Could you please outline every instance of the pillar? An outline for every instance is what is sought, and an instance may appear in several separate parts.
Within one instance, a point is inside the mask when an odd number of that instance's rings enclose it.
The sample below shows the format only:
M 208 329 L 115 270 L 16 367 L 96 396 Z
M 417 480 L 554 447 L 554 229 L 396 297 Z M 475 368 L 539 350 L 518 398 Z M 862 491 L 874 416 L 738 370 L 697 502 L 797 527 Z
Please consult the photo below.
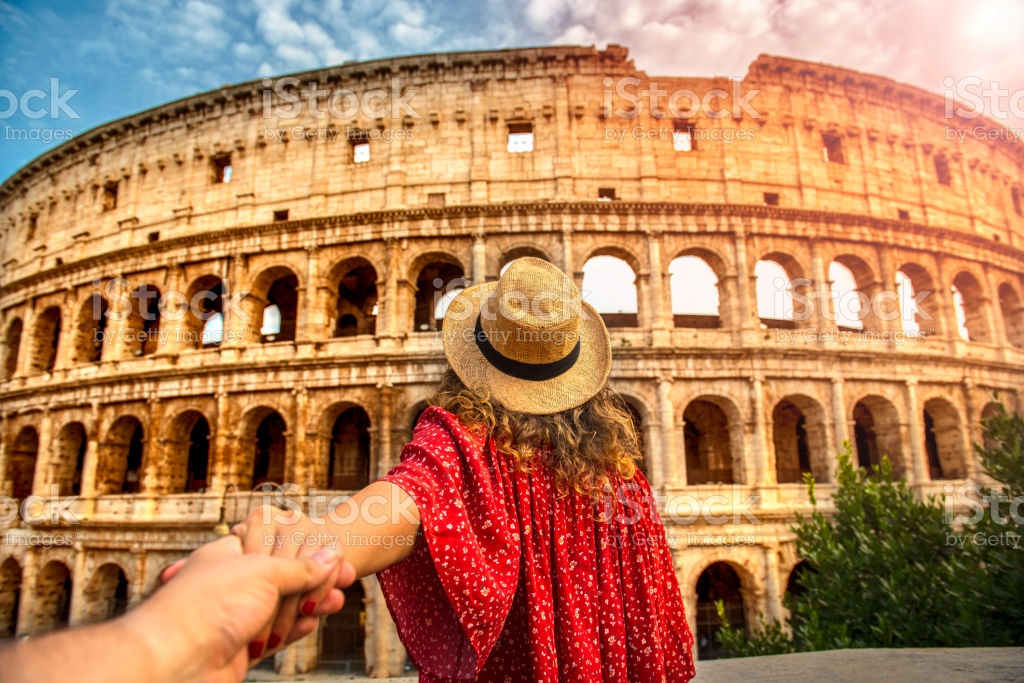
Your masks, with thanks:
M 88 606 L 85 594 L 89 579 L 86 575 L 86 567 L 87 559 L 85 549 L 81 543 L 74 543 L 75 554 L 72 569 L 71 567 L 72 589 L 70 598 L 69 626 L 76 626 L 84 623 L 88 614 Z
M 765 543 L 764 547 L 767 614 L 768 621 L 783 621 L 782 591 L 780 585 L 780 579 L 778 555 L 778 545 L 776 541 L 772 540 Z
M 213 446 L 210 450 L 209 475 L 210 490 L 224 492 L 229 482 L 238 485 L 233 456 L 234 436 L 231 432 L 229 395 L 226 391 L 219 391 L 216 396 L 217 414 L 215 420 L 213 439 Z
M 318 267 L 318 246 L 310 245 L 306 247 L 307 253 L 307 270 L 304 286 L 299 287 L 298 304 L 300 308 L 298 313 L 297 328 L 297 339 L 312 340 L 323 338 L 323 329 L 326 322 L 323 315 L 324 311 L 320 295 Z M 299 335 L 298 330 L 302 330 L 303 334 Z
M 754 485 L 763 486 L 770 483 L 769 469 L 774 469 L 769 461 L 769 455 L 766 443 L 766 429 L 764 416 L 763 381 L 758 376 L 750 379 L 751 385 L 751 404 L 753 428 L 753 444 L 751 461 L 753 465 Z
M 22 576 L 19 605 L 17 619 L 17 636 L 30 634 L 34 631 L 33 612 L 35 605 L 36 588 L 38 577 L 40 548 L 32 545 L 25 553 L 22 559 Z
M 851 442 L 847 427 L 845 400 L 844 380 L 841 376 L 831 378 L 831 402 L 834 442 L 837 452 Z M 828 459 L 829 480 L 834 482 L 837 468 L 836 453 L 832 453 Z M 855 460 L 856 456 L 852 452 L 852 443 L 851 445 L 851 455 Z
M 37 455 L 32 488 L 32 494 L 38 496 L 47 496 L 49 492 L 49 484 L 51 483 L 50 468 L 52 461 L 52 419 L 48 405 L 43 410 L 39 425 L 39 446 Z
M 736 296 L 738 312 L 738 327 L 742 331 L 755 329 L 754 320 L 757 316 L 756 307 L 752 307 L 750 298 L 751 286 L 755 275 L 751 270 L 747 258 L 745 232 L 741 224 L 737 224 L 735 236 L 735 265 L 738 278 Z
M 648 317 L 652 331 L 652 344 L 660 346 L 670 344 L 669 330 L 673 326 L 666 320 L 663 275 L 663 268 L 660 247 L 660 234 L 656 231 L 651 231 L 648 235 L 648 246 L 650 266 L 650 274 L 648 286 L 648 300 L 645 302 L 650 313 Z
M 930 480 L 925 465 L 925 451 L 923 441 L 923 414 L 919 408 L 916 390 L 917 386 L 917 381 L 913 379 L 907 379 L 905 385 L 905 392 L 909 442 L 912 461 L 910 470 L 914 476 L 911 484 L 923 483 Z
M 671 397 L 672 387 L 672 380 L 668 378 L 659 378 L 657 388 L 657 396 L 660 427 L 661 455 L 663 471 L 663 482 L 665 487 L 684 487 L 686 483 L 686 476 L 685 467 L 679 467 L 679 460 L 675 443 L 674 409 Z
M 479 230 L 474 233 L 474 240 L 472 248 L 472 284 L 477 285 L 486 282 L 486 255 L 487 253 L 485 236 L 483 230 Z
M 970 480 L 977 481 L 978 475 L 978 465 L 973 444 L 976 442 L 983 443 L 983 435 L 980 423 L 980 416 L 977 411 L 974 399 L 974 386 L 970 380 L 965 379 L 962 384 L 964 397 L 965 413 L 964 419 L 966 423 L 963 432 L 964 443 L 963 448 L 964 463 L 963 476 Z
M 371 473 L 375 478 L 379 478 L 388 472 L 392 465 L 391 451 L 392 447 L 392 418 L 394 391 L 389 384 L 381 384 L 379 388 L 379 419 L 376 428 L 377 437 L 376 462 L 375 473 Z

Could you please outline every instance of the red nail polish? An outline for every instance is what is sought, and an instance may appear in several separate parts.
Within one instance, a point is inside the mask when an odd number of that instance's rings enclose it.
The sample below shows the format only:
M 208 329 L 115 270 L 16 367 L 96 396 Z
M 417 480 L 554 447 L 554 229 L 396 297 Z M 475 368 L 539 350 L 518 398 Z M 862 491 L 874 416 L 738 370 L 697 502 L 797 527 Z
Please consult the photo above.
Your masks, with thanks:
M 316 607 L 316 602 L 312 600 L 306 600 L 301 607 L 301 611 L 303 615 L 307 616 L 311 616 L 313 612 Z
M 261 641 L 253 641 L 249 643 L 248 650 L 249 658 L 254 660 L 259 659 L 264 649 L 264 643 Z
M 274 650 L 281 642 L 282 638 L 275 633 L 271 633 L 268 639 L 267 648 L 269 650 Z

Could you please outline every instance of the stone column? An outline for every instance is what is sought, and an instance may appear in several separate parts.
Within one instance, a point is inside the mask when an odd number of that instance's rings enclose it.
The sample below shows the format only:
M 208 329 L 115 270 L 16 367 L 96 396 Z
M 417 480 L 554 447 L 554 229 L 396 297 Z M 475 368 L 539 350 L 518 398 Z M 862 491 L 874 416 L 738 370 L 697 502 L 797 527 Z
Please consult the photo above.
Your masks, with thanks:
M 0 411 L 0 496 L 13 496 L 13 481 L 8 479 L 7 460 L 8 456 L 7 451 L 7 445 L 10 438 L 10 415 L 5 411 Z
M 395 238 L 385 238 L 387 249 L 387 267 L 385 293 L 383 304 L 385 323 L 383 332 L 378 325 L 378 336 L 385 336 L 391 338 L 398 336 L 399 325 L 398 320 L 399 311 L 398 292 L 399 269 L 398 242 Z
M 183 306 L 184 310 L 171 310 L 167 311 L 173 318 L 166 316 L 158 308 L 158 331 L 159 335 L 156 353 L 162 355 L 177 354 L 192 347 L 192 341 L 187 336 L 187 317 L 193 316 L 192 312 L 188 310 L 189 304 L 182 291 L 184 282 L 184 273 L 180 264 L 169 265 L 165 274 L 163 286 L 160 292 L 161 297 L 165 297 L 170 291 L 181 293 L 173 298 L 164 298 L 169 309 L 176 306 Z M 199 331 L 203 330 L 200 325 Z
M 837 453 L 843 448 L 843 444 L 851 441 L 848 431 L 845 402 L 844 380 L 841 376 L 831 378 L 831 403 L 834 440 L 836 452 L 829 455 L 828 464 L 829 481 L 834 482 L 837 469 Z M 851 443 L 851 456 L 856 461 L 856 455 L 853 451 L 853 447 Z
M 377 436 L 376 461 L 374 470 L 371 474 L 374 478 L 378 478 L 386 474 L 393 464 L 391 455 L 392 445 L 392 417 L 394 392 L 389 383 L 379 384 L 379 418 L 377 428 Z
M 976 441 L 983 444 L 983 435 L 976 404 L 974 400 L 974 384 L 969 380 L 965 378 L 962 384 L 965 407 L 965 419 L 966 423 L 963 430 L 964 439 L 963 454 L 964 459 L 963 466 L 963 477 L 976 482 L 978 476 L 978 463 L 973 445 Z
M 239 486 L 233 455 L 233 446 L 236 442 L 231 431 L 229 394 L 222 390 L 216 394 L 217 410 L 213 446 L 210 450 L 209 475 L 209 490 L 216 492 L 224 492 L 229 482 Z
M 166 439 L 162 433 L 162 420 L 163 406 L 159 397 L 151 396 L 148 402 L 150 416 L 146 450 L 143 462 L 139 489 L 141 493 L 152 496 L 160 493 L 165 489 L 161 489 L 160 474 L 163 463 Z
M 758 318 L 757 305 L 752 306 L 750 296 L 752 283 L 755 281 L 754 274 L 749 265 L 747 259 L 745 231 L 740 223 L 737 223 L 735 237 L 735 265 L 738 277 L 736 290 L 737 310 L 738 315 L 736 322 L 740 331 L 757 329 L 753 322 Z
M 251 307 L 246 306 L 246 301 L 252 297 L 243 286 L 243 281 L 246 271 L 246 258 L 244 254 L 236 254 L 230 257 L 230 262 L 226 265 L 225 272 L 229 273 L 229 277 L 224 280 L 225 291 L 223 311 L 223 326 L 222 341 L 220 348 L 224 350 L 249 343 L 259 343 L 259 330 L 263 322 L 249 319 Z M 227 300 L 233 297 L 235 293 L 246 291 L 246 296 L 239 300 L 235 307 L 227 305 Z
M 17 621 L 17 636 L 30 634 L 34 631 L 33 612 L 35 605 L 36 589 L 39 567 L 38 568 L 40 548 L 33 546 L 26 551 L 22 560 L 22 574 Z
M 804 321 L 804 326 L 815 326 L 819 331 L 838 326 L 837 311 L 833 310 L 835 305 L 832 295 L 832 283 L 828 276 L 828 272 L 816 246 L 816 241 L 810 240 L 812 276 L 811 295 L 817 294 L 816 299 L 812 298 L 813 311 L 810 318 Z M 819 340 L 819 346 L 825 343 Z
M 73 547 L 75 552 L 72 573 L 72 589 L 70 598 L 69 621 L 69 626 L 77 626 L 85 623 L 88 613 L 88 605 L 86 599 L 85 592 L 88 582 L 86 571 L 87 558 L 85 550 L 81 542 L 76 542 Z
M 33 344 L 32 342 L 36 315 L 33 304 L 25 307 L 23 319 L 22 335 L 16 367 L 13 377 L 23 377 L 29 375 L 32 361 L 33 351 Z
M 49 493 L 49 486 L 51 482 L 50 467 L 53 460 L 52 447 L 52 419 L 48 405 L 43 410 L 39 425 L 39 444 L 33 480 L 32 491 L 33 495 L 46 497 Z
M 679 467 L 677 451 L 675 440 L 674 408 L 671 397 L 673 383 L 671 379 L 663 377 L 658 380 L 657 390 L 658 408 L 660 426 L 661 456 L 663 471 L 663 482 L 665 487 L 684 487 L 686 483 L 686 477 L 685 466 Z
M 297 339 L 306 340 L 315 340 L 323 338 L 323 330 L 325 324 L 323 303 L 320 296 L 318 264 L 318 247 L 312 243 L 306 247 L 307 257 L 307 271 L 305 281 L 305 286 L 300 288 L 300 313 L 304 324 L 299 324 L 298 329 L 304 331 L 301 336 L 297 333 Z
M 309 456 L 310 450 L 307 446 L 306 433 L 308 418 L 308 408 L 309 398 L 307 389 L 303 384 L 292 390 L 294 405 L 294 428 L 289 430 L 293 435 L 291 453 L 286 448 L 286 454 L 291 456 L 285 464 L 285 483 L 294 483 L 300 486 L 300 493 L 306 493 L 311 483 L 316 486 L 315 476 L 316 464 Z
M 984 284 L 987 291 L 986 301 L 984 305 L 987 323 L 991 332 L 991 342 L 1000 348 L 1000 358 L 1004 358 L 1004 351 L 1010 344 L 1001 310 L 997 313 L 995 309 L 1000 308 L 998 292 L 995 279 L 989 267 L 983 264 L 985 279 Z
M 85 501 L 84 516 L 90 518 L 94 509 L 97 492 L 96 482 L 99 465 L 100 404 L 94 401 L 91 405 L 90 417 L 86 425 L 86 435 L 87 445 L 83 463 L 82 476 L 80 488 L 80 497 Z
M 128 606 L 133 607 L 142 602 L 145 596 L 145 585 L 147 565 L 147 556 L 141 544 L 134 544 L 131 549 L 133 560 L 133 567 Z
M 482 229 L 474 232 L 474 240 L 472 248 L 472 284 L 475 285 L 486 282 L 486 256 L 487 252 L 485 235 Z
M 669 331 L 672 326 L 666 318 L 666 305 L 663 282 L 663 270 L 660 247 L 660 233 L 652 230 L 648 235 L 648 247 L 650 266 L 650 278 L 648 290 L 649 297 L 646 303 L 650 313 L 648 317 L 652 331 L 652 343 L 657 346 L 670 345 Z
M 778 557 L 778 542 L 773 539 L 765 542 L 764 546 L 767 616 L 768 621 L 776 620 L 781 622 L 783 618 L 782 592 L 780 584 L 780 577 Z
M 562 270 L 571 278 L 575 280 L 574 265 L 572 245 L 572 232 L 570 227 L 563 226 L 562 233 L 562 245 L 563 249 L 562 260 Z
M 916 390 L 918 381 L 912 378 L 905 381 L 906 391 L 906 405 L 909 441 L 912 461 L 910 471 L 913 477 L 911 484 L 923 483 L 930 480 L 926 466 L 923 439 L 923 414 L 919 408 Z
M 770 457 L 766 443 L 766 432 L 763 401 L 763 379 L 754 376 L 751 380 L 751 404 L 753 428 L 753 451 L 751 460 L 754 466 L 753 471 L 755 485 L 760 486 L 771 484 L 774 477 L 768 471 L 774 469 L 769 461 Z

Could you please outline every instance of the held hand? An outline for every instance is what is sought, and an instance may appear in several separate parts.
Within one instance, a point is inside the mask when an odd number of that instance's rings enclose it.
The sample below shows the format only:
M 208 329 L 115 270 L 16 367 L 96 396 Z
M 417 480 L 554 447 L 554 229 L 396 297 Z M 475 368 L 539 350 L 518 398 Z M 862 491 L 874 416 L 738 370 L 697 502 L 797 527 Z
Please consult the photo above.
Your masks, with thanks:
M 339 572 L 340 559 L 331 551 L 304 553 L 302 559 L 278 557 L 267 554 L 243 554 L 243 543 L 239 537 L 229 536 L 198 548 L 187 560 L 168 567 L 163 577 L 168 583 L 125 617 L 126 625 L 147 644 L 155 670 L 168 673 L 162 680 L 196 680 L 214 683 L 243 680 L 250 663 L 250 643 L 268 628 L 282 599 L 306 594 L 332 582 Z
M 323 550 L 333 553 L 338 559 L 338 566 L 321 584 L 302 595 L 296 594 L 282 599 L 273 618 L 252 640 L 249 650 L 250 658 L 257 660 L 311 633 L 316 628 L 319 616 L 335 613 L 342 607 L 344 597 L 339 589 L 350 585 L 356 578 L 355 569 L 347 562 L 343 561 L 344 551 L 337 536 L 328 532 L 322 524 L 316 524 L 298 511 L 284 510 L 270 506 L 263 506 L 250 513 L 246 519 L 232 529 L 232 533 L 241 539 L 244 552 L 285 559 L 312 557 Z

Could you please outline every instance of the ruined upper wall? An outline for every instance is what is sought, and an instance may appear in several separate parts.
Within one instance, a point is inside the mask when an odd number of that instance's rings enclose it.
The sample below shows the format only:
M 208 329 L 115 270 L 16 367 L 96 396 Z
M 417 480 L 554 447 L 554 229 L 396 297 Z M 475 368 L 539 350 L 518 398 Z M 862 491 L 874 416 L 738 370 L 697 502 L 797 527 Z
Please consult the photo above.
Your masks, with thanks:
M 348 64 L 294 75 L 297 84 L 273 95 L 259 79 L 170 103 L 99 127 L 44 154 L 0 185 L 0 256 L 4 283 L 107 251 L 236 226 L 269 223 L 286 211 L 289 220 L 378 211 L 521 202 L 595 201 L 610 189 L 622 201 L 765 205 L 905 220 L 942 230 L 960 231 L 1017 248 L 1024 240 L 1022 146 L 1013 140 L 985 137 L 1001 131 L 991 120 L 945 119 L 942 97 L 881 77 L 820 64 L 763 55 L 755 59 L 742 83 L 719 78 L 650 77 L 635 68 L 625 48 L 557 47 L 426 55 Z M 700 112 L 690 119 L 699 136 L 694 151 L 674 150 L 672 118 L 657 118 L 648 105 L 633 119 L 614 110 L 630 108 L 630 100 L 614 93 L 621 82 L 630 94 L 654 87 L 664 91 L 662 111 L 670 94 L 686 89 L 702 97 L 719 88 L 725 95 L 709 104 L 730 111 L 723 119 Z M 311 79 L 326 93 L 347 88 L 360 96 L 379 88 L 390 95 L 371 104 L 375 108 L 418 90 L 408 101 L 414 113 L 393 106 L 398 115 L 377 119 L 360 112 L 342 119 L 329 113 L 315 116 L 303 91 Z M 514 155 L 506 150 L 509 127 L 526 124 L 534 131 L 534 152 Z M 369 138 L 371 159 L 355 164 L 350 136 L 354 130 Z M 232 182 L 215 183 L 214 160 L 230 157 Z M 297 118 L 278 116 L 271 111 L 295 97 L 303 104 Z M 825 137 L 841 146 L 842 163 L 822 159 Z M 754 89 L 748 110 L 733 105 Z

